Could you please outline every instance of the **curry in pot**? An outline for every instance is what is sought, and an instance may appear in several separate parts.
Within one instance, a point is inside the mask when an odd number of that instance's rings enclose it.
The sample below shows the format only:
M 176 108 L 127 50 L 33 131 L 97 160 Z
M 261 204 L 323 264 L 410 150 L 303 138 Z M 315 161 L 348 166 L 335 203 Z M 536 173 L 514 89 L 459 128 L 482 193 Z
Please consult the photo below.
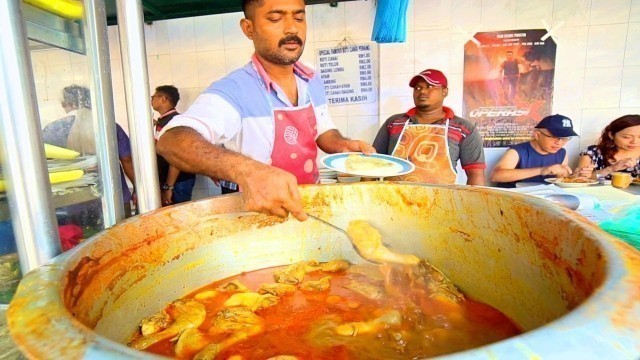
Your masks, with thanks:
M 370 254 L 384 256 L 382 264 L 351 264 L 344 260 L 335 260 L 328 262 L 306 261 L 282 267 L 253 271 L 215 282 L 173 302 L 161 312 L 141 321 L 139 330 L 133 335 L 129 346 L 162 355 L 184 359 L 411 359 L 441 355 L 481 346 L 519 334 L 520 330 L 511 320 L 494 308 L 466 297 L 435 267 L 410 255 L 391 256 L 388 249 L 377 248 Z M 377 232 L 364 222 L 352 222 L 348 230 L 355 241 L 365 240 L 367 231 Z

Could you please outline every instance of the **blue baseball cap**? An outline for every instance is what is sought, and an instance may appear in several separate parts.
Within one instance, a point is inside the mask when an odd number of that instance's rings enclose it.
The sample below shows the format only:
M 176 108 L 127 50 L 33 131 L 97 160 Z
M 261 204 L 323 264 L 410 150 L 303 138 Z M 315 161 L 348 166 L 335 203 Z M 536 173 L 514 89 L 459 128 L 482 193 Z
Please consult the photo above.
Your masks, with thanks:
M 571 119 L 565 116 L 558 114 L 550 115 L 542 119 L 535 127 L 539 129 L 547 129 L 553 136 L 558 137 L 564 137 L 579 136 L 573 129 L 573 123 Z

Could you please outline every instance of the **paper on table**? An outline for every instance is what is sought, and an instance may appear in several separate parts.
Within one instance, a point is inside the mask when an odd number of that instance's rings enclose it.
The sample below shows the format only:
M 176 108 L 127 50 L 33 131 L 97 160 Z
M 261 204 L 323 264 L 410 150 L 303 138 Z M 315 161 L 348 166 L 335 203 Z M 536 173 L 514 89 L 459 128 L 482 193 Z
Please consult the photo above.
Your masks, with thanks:
M 544 198 L 546 196 L 554 194 L 569 194 L 580 198 L 580 204 L 576 212 L 583 216 L 592 222 L 597 223 L 612 219 L 620 211 L 626 209 L 629 205 L 640 203 L 640 196 L 608 186 L 595 186 L 575 188 L 560 188 L 554 185 L 540 185 L 507 190 L 514 191 L 535 196 Z
M 579 202 L 579 204 L 576 210 L 579 212 L 583 210 L 591 210 L 599 208 L 599 202 L 597 198 L 588 194 L 581 194 L 569 193 L 566 188 L 562 188 L 552 185 L 541 184 L 532 186 L 522 187 L 511 189 L 504 189 L 506 190 L 534 196 L 558 203 L 562 204 L 562 202 L 550 200 L 549 195 L 565 194 L 575 196 Z
M 612 213 L 600 208 L 597 209 L 589 209 L 579 210 L 578 213 L 583 216 L 590 221 L 598 224 L 604 221 L 612 219 L 614 216 Z
M 627 206 L 632 203 L 638 202 L 639 200 L 637 196 L 610 186 L 592 186 L 594 187 L 572 188 L 564 189 L 568 193 L 575 195 L 589 195 L 597 198 L 602 208 L 611 212 L 615 212 L 619 209 Z

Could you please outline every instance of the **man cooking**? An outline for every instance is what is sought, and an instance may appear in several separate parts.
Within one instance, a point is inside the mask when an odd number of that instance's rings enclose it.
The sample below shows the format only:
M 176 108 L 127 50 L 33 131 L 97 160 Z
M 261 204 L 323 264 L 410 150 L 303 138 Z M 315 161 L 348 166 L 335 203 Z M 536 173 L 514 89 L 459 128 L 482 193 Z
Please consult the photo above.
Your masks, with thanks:
M 306 17 L 304 0 L 243 0 L 242 4 L 245 17 L 240 23 L 242 31 L 254 44 L 255 52 L 248 64 L 214 83 L 200 95 L 186 112 L 176 117 L 163 129 L 156 150 L 171 163 L 183 171 L 203 174 L 209 177 L 231 181 L 239 185 L 247 209 L 284 217 L 290 213 L 300 221 L 307 217 L 303 210 L 297 185 L 317 183 L 319 177 L 316 161 L 318 147 L 328 153 L 355 151 L 374 152 L 374 148 L 365 142 L 344 138 L 333 124 L 328 109 L 323 84 L 313 71 L 298 61 L 303 51 L 306 38 Z
M 427 69 L 413 77 L 408 85 L 413 88 L 413 96 L 415 107 L 404 113 L 394 115 L 387 119 L 377 134 L 373 145 L 379 153 L 383 153 L 406 159 L 415 164 L 416 169 L 413 173 L 400 177 L 400 180 L 439 184 L 453 184 L 457 176 L 455 169 L 459 159 L 467 177 L 467 185 L 485 185 L 484 169 L 485 165 L 482 139 L 478 130 L 474 124 L 455 115 L 452 109 L 443 106 L 444 99 L 448 94 L 448 80 L 440 70 Z

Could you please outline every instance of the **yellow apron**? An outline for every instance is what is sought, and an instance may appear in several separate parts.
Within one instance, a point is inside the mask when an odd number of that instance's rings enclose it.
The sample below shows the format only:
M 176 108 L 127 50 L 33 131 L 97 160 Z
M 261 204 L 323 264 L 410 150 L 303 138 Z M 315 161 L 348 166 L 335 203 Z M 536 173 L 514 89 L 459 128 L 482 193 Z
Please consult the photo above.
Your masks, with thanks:
M 421 124 L 410 124 L 410 120 L 407 121 L 392 154 L 393 156 L 406 159 L 415 165 L 415 171 L 409 174 L 396 177 L 392 180 L 429 183 L 432 184 L 454 184 L 456 179 L 457 175 L 452 165 L 448 147 L 448 130 L 449 120 L 448 118 L 445 125 Z

